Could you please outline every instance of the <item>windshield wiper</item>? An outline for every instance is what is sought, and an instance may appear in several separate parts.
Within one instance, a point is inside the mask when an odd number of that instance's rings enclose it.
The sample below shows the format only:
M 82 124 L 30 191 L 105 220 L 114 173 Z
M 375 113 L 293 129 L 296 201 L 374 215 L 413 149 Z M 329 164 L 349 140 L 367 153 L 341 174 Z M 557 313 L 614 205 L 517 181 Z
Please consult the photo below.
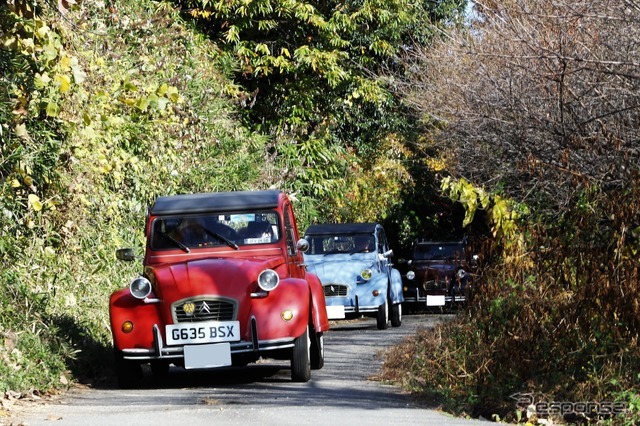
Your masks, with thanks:
M 239 246 L 233 241 L 229 239 L 224 236 L 213 231 L 203 227 L 204 230 L 207 234 L 224 242 L 230 247 L 236 249 L 234 250 L 239 250 Z
M 183 243 L 170 235 L 164 232 L 160 234 L 176 244 L 177 246 L 187 253 L 190 253 L 190 250 L 188 246 L 187 246 Z

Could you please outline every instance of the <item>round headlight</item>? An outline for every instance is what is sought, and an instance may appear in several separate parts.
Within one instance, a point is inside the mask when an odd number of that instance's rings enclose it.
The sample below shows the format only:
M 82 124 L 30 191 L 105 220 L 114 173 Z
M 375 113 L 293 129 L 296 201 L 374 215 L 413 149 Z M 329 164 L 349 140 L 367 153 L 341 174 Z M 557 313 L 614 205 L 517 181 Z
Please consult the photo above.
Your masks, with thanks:
M 152 289 L 150 281 L 144 277 L 140 277 L 133 280 L 130 284 L 130 291 L 133 296 L 139 299 L 144 299 L 150 294 Z
M 364 280 L 368 280 L 371 279 L 372 275 L 372 270 L 370 269 L 365 269 L 363 270 L 362 270 L 360 275 Z
M 408 271 L 406 275 L 407 279 L 409 280 L 413 280 L 415 277 L 415 272 L 413 271 Z
M 278 286 L 279 282 L 279 278 L 278 274 L 274 271 L 270 269 L 266 269 L 259 274 L 258 280 L 258 284 L 261 289 L 265 291 L 272 291 Z
M 461 279 L 465 278 L 466 274 L 466 271 L 463 269 L 459 269 L 457 273 L 458 278 Z

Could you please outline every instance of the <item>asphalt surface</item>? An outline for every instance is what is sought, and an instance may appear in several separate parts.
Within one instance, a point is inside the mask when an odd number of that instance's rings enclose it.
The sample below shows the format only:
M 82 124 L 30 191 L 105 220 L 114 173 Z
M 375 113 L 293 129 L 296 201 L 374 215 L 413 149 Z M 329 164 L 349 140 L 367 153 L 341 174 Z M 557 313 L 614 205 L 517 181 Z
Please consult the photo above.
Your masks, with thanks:
M 137 390 L 118 390 L 114 380 L 98 387 L 72 389 L 61 397 L 22 407 L 13 417 L 4 420 L 13 425 L 152 425 L 209 425 L 213 424 L 230 425 L 358 425 L 474 425 L 491 423 L 486 421 L 455 418 L 424 404 L 396 387 L 369 380 L 378 372 L 382 362 L 379 351 L 400 341 L 420 328 L 429 328 L 439 321 L 446 321 L 448 316 L 430 315 L 404 315 L 402 327 L 378 331 L 374 319 L 363 319 L 358 321 L 332 322 L 332 328 L 325 336 L 325 367 L 320 370 L 312 370 L 312 379 L 307 383 L 293 383 L 290 379 L 289 363 L 285 361 L 261 361 L 244 368 L 230 368 L 211 371 L 187 371 L 173 367 L 166 378 L 158 382 L 148 374 Z

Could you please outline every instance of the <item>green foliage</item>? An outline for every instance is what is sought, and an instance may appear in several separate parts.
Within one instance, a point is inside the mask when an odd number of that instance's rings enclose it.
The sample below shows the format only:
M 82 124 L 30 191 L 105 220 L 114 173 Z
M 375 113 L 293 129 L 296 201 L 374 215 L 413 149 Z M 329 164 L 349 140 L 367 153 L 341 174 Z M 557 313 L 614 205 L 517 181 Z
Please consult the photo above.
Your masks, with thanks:
M 397 195 L 411 181 L 405 178 L 408 172 L 404 162 L 393 161 L 394 170 L 388 170 L 387 147 L 394 140 L 403 145 L 415 142 L 418 131 L 415 118 L 375 74 L 394 65 L 396 54 L 416 43 L 427 43 L 433 36 L 434 27 L 452 19 L 463 9 L 463 3 L 448 1 L 435 3 L 392 0 L 341 2 L 275 1 L 232 1 L 222 2 L 185 0 L 177 2 L 189 10 L 201 29 L 223 48 L 226 56 L 235 58 L 236 68 L 235 81 L 244 87 L 245 95 L 241 100 L 247 121 L 257 130 L 272 136 L 276 147 L 274 161 L 286 179 L 282 185 L 306 198 L 318 200 L 317 220 L 363 220 L 371 218 L 344 201 L 344 197 L 357 184 L 376 182 L 372 185 L 357 186 L 365 199 L 396 197 L 383 205 L 389 208 L 401 202 Z M 376 176 L 381 166 L 389 171 L 384 185 L 379 187 Z M 385 209 L 377 219 L 385 218 Z M 309 156 L 309 146 L 316 155 Z
M 1 34 L 0 63 L 0 138 L 0 309 L 0 391 L 47 390 L 66 386 L 71 379 L 88 380 L 110 363 L 110 335 L 108 327 L 108 294 L 139 272 L 139 265 L 117 265 L 113 251 L 119 247 L 143 248 L 142 226 L 146 207 L 158 194 L 265 187 L 271 183 L 271 176 L 261 174 L 266 139 L 251 133 L 238 124 L 227 96 L 237 93 L 237 87 L 212 67 L 202 67 L 219 59 L 217 48 L 195 33 L 169 8 L 150 2 L 130 1 L 107 6 L 101 3 L 81 4 L 67 11 L 64 18 L 47 3 L 16 3 L 0 9 Z

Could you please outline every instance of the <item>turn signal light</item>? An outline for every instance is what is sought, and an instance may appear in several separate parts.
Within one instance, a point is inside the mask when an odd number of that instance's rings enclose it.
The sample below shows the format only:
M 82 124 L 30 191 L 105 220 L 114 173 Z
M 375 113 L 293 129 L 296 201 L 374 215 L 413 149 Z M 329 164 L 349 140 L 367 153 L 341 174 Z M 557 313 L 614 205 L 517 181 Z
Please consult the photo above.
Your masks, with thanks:
M 122 331 L 125 333 L 129 333 L 134 330 L 133 329 L 134 327 L 132 322 L 130 321 L 125 321 L 122 325 Z

